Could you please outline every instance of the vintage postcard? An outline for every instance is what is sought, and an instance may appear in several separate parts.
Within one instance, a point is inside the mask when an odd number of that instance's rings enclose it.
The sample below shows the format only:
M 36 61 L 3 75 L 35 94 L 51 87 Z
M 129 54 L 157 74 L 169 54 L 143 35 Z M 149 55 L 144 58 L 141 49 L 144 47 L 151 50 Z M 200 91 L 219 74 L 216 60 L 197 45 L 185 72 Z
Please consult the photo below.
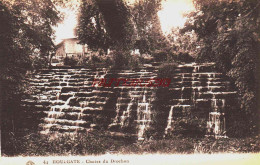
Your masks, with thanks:
M 224 164 L 256 164 L 260 162 L 259 119 L 259 90 L 260 4 L 259 0 L 0 0 L 0 46 L 1 128 L 1 153 L 0 164 L 6 165 L 17 164 L 21 165 L 100 164 L 161 164 L 188 165 L 197 164 L 201 165 Z

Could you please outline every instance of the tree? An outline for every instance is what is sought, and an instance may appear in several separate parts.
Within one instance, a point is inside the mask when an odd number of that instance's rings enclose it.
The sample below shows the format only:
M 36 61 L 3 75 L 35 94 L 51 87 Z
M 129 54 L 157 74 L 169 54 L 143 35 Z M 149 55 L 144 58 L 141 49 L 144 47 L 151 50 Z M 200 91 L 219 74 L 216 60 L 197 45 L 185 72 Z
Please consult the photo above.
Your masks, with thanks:
M 141 0 L 135 1 L 134 5 L 128 5 L 122 0 L 114 0 L 104 1 L 100 0 L 96 1 L 90 0 L 88 1 L 83 1 L 81 4 L 81 8 L 79 20 L 79 25 L 77 29 L 77 33 L 78 37 L 82 43 L 87 43 L 90 47 L 95 49 L 100 48 L 106 49 L 109 47 L 113 47 L 119 49 L 123 48 L 128 50 L 134 47 L 139 48 L 141 53 L 150 53 L 155 50 L 166 46 L 166 40 L 162 32 L 159 19 L 157 13 L 161 8 L 161 0 Z
M 216 62 L 218 69 L 229 76 L 234 82 L 239 93 L 239 97 L 241 112 L 244 116 L 242 117 L 246 124 L 238 129 L 244 129 L 244 133 L 250 134 L 252 133 L 256 133 L 258 121 L 258 115 L 256 102 L 258 81 L 257 80 L 257 68 L 259 45 L 259 37 L 260 19 L 259 15 L 260 3 L 256 0 L 238 0 L 234 1 L 222 0 L 223 1 L 211 0 L 205 1 L 199 0 L 195 0 L 195 4 L 198 10 L 198 11 L 190 15 L 190 23 L 182 30 L 194 30 L 197 36 L 201 47 L 198 53 L 197 61 L 211 61 Z
M 81 3 L 81 7 L 79 21 L 79 25 L 77 29 L 77 35 L 81 43 L 87 44 L 92 48 L 96 49 L 98 48 L 107 49 L 108 47 L 120 49 L 124 49 L 126 50 L 132 48 L 133 34 L 133 27 L 131 21 L 130 12 L 128 7 L 123 0 L 113 0 L 105 1 L 99 0 L 97 1 L 91 0 L 85 2 L 85 1 Z
M 106 29 L 104 19 L 102 13 L 100 12 L 96 1 L 83 1 L 80 6 L 80 11 L 79 24 L 77 28 L 77 35 L 81 43 L 86 44 L 92 49 L 96 50 L 99 48 L 101 48 L 105 50 L 109 48 L 112 43 L 111 39 Z
M 197 42 L 197 37 L 194 31 L 187 31 L 183 32 L 179 27 L 177 28 L 172 28 L 172 29 L 171 33 L 167 36 L 167 40 L 168 38 L 170 45 L 171 43 L 172 52 L 175 54 L 183 53 L 187 53 L 194 57 L 197 55 L 197 47 L 199 46 Z
M 25 25 L 21 25 L 21 31 L 28 39 L 25 43 L 30 47 L 31 53 L 31 58 L 36 58 L 41 59 L 41 63 L 45 65 L 48 61 L 47 59 L 50 54 L 54 53 L 55 47 L 53 41 L 53 36 L 54 32 L 51 26 L 55 26 L 58 22 L 60 20 L 59 13 L 56 8 L 55 1 L 47 0 L 39 1 L 41 0 L 30 0 L 32 1 L 24 0 L 18 0 L 10 1 L 6 0 L 5 3 L 12 12 L 19 20 L 19 21 Z
M 137 36 L 137 40 L 136 45 L 140 50 L 141 53 L 152 53 L 150 52 L 157 50 L 155 49 L 160 49 L 166 46 L 166 40 L 162 32 L 160 24 L 160 21 L 157 14 L 158 12 L 161 8 L 161 0 L 139 0 L 134 3 L 134 4 L 131 11 L 133 18 Z
M 59 14 L 51 0 L 34 0 L 30 1 L 24 0 L 15 0 L 11 1 L 5 0 L 0 2 L 0 19 L 1 23 L 0 32 L 0 39 L 1 47 L 0 51 L 1 59 L 0 68 L 2 104 L 2 120 L 3 128 L 8 129 L 11 125 L 15 129 L 13 121 L 18 117 L 16 113 L 20 111 L 19 107 L 22 94 L 27 89 L 26 84 L 26 72 L 36 67 L 35 62 L 35 58 L 44 59 L 39 63 L 47 62 L 48 55 L 54 51 L 54 45 L 52 41 L 52 37 L 53 31 L 51 27 L 52 25 L 56 25 L 59 20 Z

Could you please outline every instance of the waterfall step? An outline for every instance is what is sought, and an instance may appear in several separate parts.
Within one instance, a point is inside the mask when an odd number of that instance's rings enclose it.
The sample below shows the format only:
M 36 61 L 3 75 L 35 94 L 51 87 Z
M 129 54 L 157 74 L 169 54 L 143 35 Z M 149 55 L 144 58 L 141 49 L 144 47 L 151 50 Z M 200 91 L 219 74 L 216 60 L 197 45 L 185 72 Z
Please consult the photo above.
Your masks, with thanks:
M 32 74 L 30 79 L 30 85 L 33 89 L 32 95 L 25 97 L 22 101 L 22 105 L 31 112 L 40 113 L 43 118 L 43 122 L 40 126 L 43 132 L 53 131 L 64 132 L 87 131 L 87 130 L 111 127 L 114 133 L 125 135 L 124 133 L 131 132 L 130 136 L 134 135 L 142 139 L 145 131 L 153 121 L 153 116 L 157 113 L 167 113 L 161 120 L 167 121 L 165 124 L 165 132 L 168 133 L 174 130 L 174 123 L 173 119 L 178 115 L 187 117 L 191 113 L 207 113 L 210 111 L 224 111 L 224 107 L 229 104 L 237 93 L 230 90 L 230 84 L 226 76 L 215 71 L 214 63 L 206 63 L 198 64 L 194 63 L 188 64 L 183 64 L 176 66 L 173 75 L 170 77 L 172 81 L 167 89 L 167 106 L 168 110 L 164 111 L 154 112 L 153 106 L 158 98 L 157 92 L 159 88 L 146 86 L 122 86 L 122 85 L 111 87 L 93 86 L 93 80 L 114 78 L 121 79 L 148 79 L 157 78 L 157 73 L 160 68 L 161 63 L 155 63 L 145 64 L 142 68 L 131 70 L 109 70 L 105 68 L 99 68 L 95 69 L 60 67 L 62 68 L 43 69 Z M 149 83 L 143 83 L 140 85 L 145 85 Z

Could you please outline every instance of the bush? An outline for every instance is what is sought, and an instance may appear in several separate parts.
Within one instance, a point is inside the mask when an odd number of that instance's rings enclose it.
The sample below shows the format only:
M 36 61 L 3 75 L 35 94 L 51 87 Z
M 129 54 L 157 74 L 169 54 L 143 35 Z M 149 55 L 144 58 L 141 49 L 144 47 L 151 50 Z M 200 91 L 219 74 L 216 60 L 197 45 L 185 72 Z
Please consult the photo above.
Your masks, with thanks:
M 210 138 L 178 137 L 174 136 L 169 139 L 152 140 L 152 139 L 137 142 L 131 137 L 116 137 L 101 131 L 95 131 L 86 133 L 70 134 L 60 134 L 54 137 L 47 135 L 43 135 L 26 129 L 22 129 L 17 132 L 2 132 L 2 139 L 4 142 L 2 145 L 2 152 L 3 156 L 37 156 L 80 155 L 98 155 L 110 152 L 121 154 L 127 154 L 134 153 L 132 154 L 155 153 L 166 153 L 170 154 L 177 153 L 208 153 L 231 152 L 241 152 L 245 153 L 250 152 L 259 152 L 260 150 L 258 137 L 246 138 L 237 139 L 239 138 L 219 139 Z
M 119 148 L 126 145 L 132 141 L 128 138 L 120 138 L 122 139 L 117 138 L 117 140 L 101 131 L 94 131 L 87 133 L 80 133 L 72 135 L 73 134 L 63 134 L 53 135 L 54 137 L 47 135 L 43 135 L 36 132 L 28 131 L 28 130 L 24 131 L 15 133 L 16 132 L 6 133 L 2 134 L 5 143 L 2 147 L 2 153 L 6 156 L 15 156 L 19 155 L 34 156 L 59 155 L 95 155 L 104 154 L 109 151 L 119 150 Z
M 159 62 L 166 61 L 168 59 L 167 56 L 168 52 L 166 51 L 154 51 L 156 52 L 152 53 L 153 59 L 154 57 L 154 61 Z
M 52 58 L 52 63 L 59 63 L 59 60 L 54 58 L 53 60 Z
M 90 68 L 103 67 L 108 67 L 106 68 L 113 66 L 113 64 L 114 64 L 111 56 L 109 55 L 100 55 L 97 53 L 93 53 L 89 56 L 85 56 L 80 60 L 79 65 Z
M 99 55 L 95 54 L 90 57 L 92 62 L 95 63 L 101 63 L 102 61 L 102 57 Z
M 112 67 L 115 69 L 132 69 L 140 67 L 140 65 L 144 63 L 144 58 L 138 55 L 131 55 L 129 51 L 113 51 L 115 52 L 111 53 L 112 58 L 113 62 L 114 62 Z
M 77 60 L 74 58 L 69 57 L 65 57 L 64 60 L 64 65 L 74 66 L 78 64 L 78 60 Z
M 138 68 L 144 63 L 145 59 L 139 55 L 134 54 L 134 55 L 131 56 L 130 60 L 128 66 L 129 64 L 129 67 L 133 69 Z
M 171 57 L 171 59 L 176 62 L 183 63 L 190 63 L 195 61 L 195 60 L 192 56 L 187 53 L 183 53 L 181 52 L 177 54 L 173 54 L 172 52 Z
M 34 69 L 38 70 L 39 69 L 46 68 L 44 67 L 48 66 L 48 57 L 34 56 L 30 58 L 33 58 L 31 59 L 33 68 Z
M 111 53 L 114 63 L 113 68 L 118 69 L 126 68 L 128 65 L 130 58 L 130 52 L 118 51 L 113 51 L 115 52 Z
M 178 117 L 175 119 L 174 120 L 175 122 L 173 131 L 169 132 L 168 138 L 169 137 L 175 136 L 177 135 L 181 137 L 188 137 L 195 138 L 199 137 L 201 138 L 205 136 L 206 132 L 206 122 L 204 119 L 198 118 L 192 115 L 186 115 L 189 117 Z
M 158 50 L 153 53 L 152 52 L 153 59 L 154 57 L 154 61 L 158 62 L 169 61 L 181 63 L 190 63 L 195 61 L 195 59 L 190 55 L 188 54 L 190 53 L 186 53 L 178 52 L 177 54 L 173 52 L 170 50 L 164 50 L 158 51 Z
M 85 66 L 88 62 L 90 59 L 90 57 L 88 56 L 84 56 L 81 58 L 80 59 L 78 63 L 80 66 Z
M 168 78 L 172 77 L 173 74 L 178 64 L 174 62 L 170 63 L 164 63 L 159 66 L 158 75 L 160 78 Z
M 113 60 L 111 56 L 107 55 L 105 56 L 104 56 L 102 60 L 104 64 L 104 67 L 109 68 L 107 67 L 112 67 L 113 65 Z
M 141 57 L 143 59 L 143 63 L 150 63 L 154 61 L 153 57 L 151 55 L 147 54 L 142 54 Z
M 73 66 L 78 65 L 90 68 L 104 67 L 108 68 L 110 67 L 116 69 L 130 69 L 139 68 L 141 64 L 143 64 L 144 63 L 146 59 L 145 58 L 140 56 L 141 55 L 131 55 L 130 52 L 126 51 L 114 51 L 108 55 L 101 55 L 97 52 L 92 53 L 90 56 L 85 56 L 81 58 L 78 60 L 74 58 L 72 58 L 66 57 L 64 60 L 64 65 L 68 65 Z

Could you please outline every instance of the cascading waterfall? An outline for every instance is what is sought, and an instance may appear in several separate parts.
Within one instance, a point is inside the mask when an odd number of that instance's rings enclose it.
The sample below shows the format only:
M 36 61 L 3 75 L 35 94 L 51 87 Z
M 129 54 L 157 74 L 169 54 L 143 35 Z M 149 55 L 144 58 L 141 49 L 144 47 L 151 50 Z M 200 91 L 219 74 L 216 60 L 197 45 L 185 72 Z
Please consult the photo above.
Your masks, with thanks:
M 173 119 L 172 121 L 173 117 L 173 112 L 174 106 L 171 106 L 169 113 L 168 119 L 167 122 L 167 126 L 165 130 L 165 134 L 169 134 L 167 133 L 173 129 L 172 126 Z
M 101 79 L 115 72 L 107 73 L 107 69 L 99 68 L 94 70 L 88 69 L 79 69 L 75 68 L 65 69 L 56 68 L 52 69 L 46 69 L 34 76 L 30 83 L 37 88 L 32 96 L 23 100 L 22 103 L 30 108 L 34 106 L 36 111 L 45 115 L 44 122 L 39 126 L 43 129 L 42 133 L 55 132 L 74 132 L 78 131 L 99 128 L 110 128 L 115 123 L 115 127 L 109 131 L 119 132 L 137 136 L 139 140 L 144 139 L 145 132 L 151 125 L 151 118 L 155 115 L 160 114 L 164 118 L 161 118 L 163 127 L 158 127 L 163 133 L 167 134 L 174 130 L 178 132 L 182 129 L 180 125 L 176 125 L 179 121 L 186 122 L 185 124 L 189 124 L 188 120 L 195 116 L 196 120 L 206 122 L 200 126 L 207 125 L 208 135 L 216 135 L 221 136 L 225 135 L 225 123 L 226 107 L 231 107 L 232 102 L 231 98 L 235 96 L 236 92 L 231 92 L 226 86 L 227 82 L 225 78 L 221 73 L 217 73 L 212 69 L 214 64 L 199 64 L 193 63 L 191 64 L 185 64 L 176 66 L 176 70 L 172 76 L 173 83 L 169 87 L 169 92 L 167 93 L 168 105 L 165 105 L 166 110 L 151 114 L 151 107 L 155 107 L 152 99 L 155 98 L 157 88 L 141 86 L 119 86 L 111 88 L 107 87 L 101 87 L 97 83 L 93 86 L 93 79 Z M 147 79 L 156 78 L 157 75 L 155 66 L 149 66 L 135 70 L 124 70 L 116 71 L 117 78 L 124 79 Z M 106 115 L 108 120 L 103 123 L 102 115 Z M 107 106 L 106 102 L 109 98 L 112 104 Z M 157 112 L 157 109 L 152 110 Z M 110 109 L 112 113 L 109 114 Z
M 225 119 L 226 95 L 233 95 L 237 92 L 227 92 L 223 82 L 220 77 L 221 77 L 221 73 L 212 72 L 209 67 L 213 64 L 199 64 L 193 63 L 189 65 L 180 65 L 179 68 L 183 71 L 178 71 L 175 75 L 175 79 L 179 80 L 178 86 L 174 88 L 172 95 L 175 95 L 174 99 L 174 104 L 169 106 L 168 116 L 164 132 L 168 134 L 172 131 L 174 131 L 174 125 L 179 123 L 173 121 L 173 116 L 174 114 L 177 118 L 182 117 L 186 117 L 186 121 L 188 115 L 192 113 L 192 116 L 196 115 L 197 112 L 199 117 L 202 110 L 203 111 L 209 111 L 208 119 L 207 124 L 207 136 L 225 137 Z M 193 113 L 194 109 L 197 111 Z
M 144 93 L 142 102 L 138 103 L 137 112 L 137 116 L 138 132 L 138 140 L 144 140 L 144 135 L 145 131 L 149 126 L 151 122 L 151 115 L 150 106 L 146 99 L 146 97 Z
M 63 108 L 68 106 L 69 102 L 68 100 L 72 99 L 70 97 L 63 105 L 58 105 L 64 102 L 61 100 L 60 99 L 62 88 L 62 84 L 65 83 L 66 83 L 66 86 L 68 86 L 68 82 L 71 76 L 69 75 L 63 75 L 62 79 L 63 80 L 59 82 L 59 86 L 56 88 L 60 89 L 57 91 L 56 98 L 52 103 L 55 106 L 51 106 L 50 111 L 48 111 L 47 118 L 44 119 L 44 120 L 46 123 L 45 127 L 44 125 L 44 130 L 41 131 L 42 134 L 48 134 L 50 131 L 51 127 L 56 126 L 57 126 L 55 119 L 57 119 L 63 114 L 65 113 L 61 111 Z M 56 111 L 56 109 L 61 109 L 58 111 Z M 54 104 L 59 104 L 57 105 Z M 74 98 L 74 95 L 73 96 Z
M 207 124 L 207 128 L 208 128 L 206 137 L 207 136 L 213 136 L 217 138 L 224 137 L 226 137 L 225 133 L 226 135 L 225 120 L 224 113 L 218 112 L 210 112 L 209 114 L 209 118 Z
M 132 133 L 137 131 L 142 130 L 144 131 L 144 127 L 147 125 L 142 124 L 147 117 L 148 116 L 143 117 L 140 117 L 140 113 L 138 112 L 142 112 L 147 113 L 148 107 L 143 108 L 147 110 L 140 110 L 140 105 L 143 104 L 146 106 L 146 97 L 149 96 L 145 91 L 146 90 L 151 90 L 144 87 L 137 86 L 131 87 L 125 86 L 127 87 L 120 88 L 120 94 L 118 98 L 117 97 L 116 110 L 116 115 L 113 120 L 111 124 L 109 126 L 110 130 L 118 131 L 122 131 L 127 133 L 131 132 Z M 132 73 L 125 73 L 125 75 L 130 76 L 141 79 L 144 78 L 153 78 L 156 76 L 155 75 L 147 77 L 147 75 L 151 75 L 151 73 L 146 70 L 142 70 Z M 136 129 L 130 129 L 126 130 L 122 128 L 128 128 L 129 126 L 133 126 L 133 128 L 135 124 L 136 125 Z M 141 138 L 143 133 L 139 133 Z M 139 103 L 138 105 L 138 99 L 139 101 L 140 99 Z M 152 94 L 152 92 L 149 93 Z M 138 128 L 140 127 L 141 129 Z M 139 104 L 139 108 L 138 107 Z
M 52 102 L 54 105 L 50 107 L 50 109 L 47 114 L 47 116 L 44 120 L 45 122 L 42 127 L 44 129 L 40 132 L 43 134 L 47 134 L 51 131 L 54 130 L 54 132 L 63 129 L 64 131 L 75 132 L 79 131 L 83 131 L 85 129 L 81 126 L 86 124 L 88 122 L 83 119 L 84 113 L 86 111 L 95 110 L 97 109 L 90 107 L 95 105 L 91 104 L 89 103 L 91 103 L 90 99 L 95 100 L 97 100 L 94 102 L 101 104 L 105 104 L 105 102 L 100 102 L 101 97 L 92 96 L 88 97 L 80 97 L 79 93 L 80 94 L 84 96 L 85 95 L 91 95 L 91 94 L 95 89 L 98 93 L 98 87 L 94 88 L 96 89 L 89 88 L 93 90 L 92 92 L 84 91 L 89 89 L 82 89 L 80 93 L 79 91 L 80 87 L 74 88 L 76 87 L 69 86 L 69 80 L 70 80 L 72 76 L 70 75 L 64 75 L 61 79 L 61 80 L 59 84 L 59 92 L 58 90 L 56 94 L 56 98 L 57 99 Z M 60 101 L 63 89 L 64 88 L 69 89 L 71 88 L 72 90 L 77 89 L 76 91 L 72 91 L 66 92 L 64 93 L 66 97 L 69 96 L 65 101 L 61 100 Z M 107 73 L 107 71 L 102 69 L 101 74 L 98 70 L 95 75 L 95 78 L 104 78 Z M 64 119 L 65 116 L 71 116 L 71 119 Z M 81 70 L 77 72 L 74 74 L 78 74 L 81 73 Z M 87 85 L 88 84 L 90 84 L 88 79 Z M 63 85 L 66 84 L 65 86 Z
M 222 137 L 226 137 L 225 115 L 224 110 L 225 112 L 225 99 L 218 99 L 214 98 L 213 100 L 212 98 L 212 105 L 211 103 L 212 110 L 213 111 L 209 112 L 209 118 L 207 124 L 207 136 L 214 136 L 217 138 Z
M 121 127 L 119 128 L 127 127 L 130 123 L 126 121 L 129 121 L 131 116 L 131 112 L 133 111 L 133 108 L 132 108 L 135 102 L 135 98 L 133 94 L 132 93 L 136 92 L 136 87 L 133 91 L 129 91 L 127 96 L 126 99 L 130 99 L 130 100 L 127 104 L 127 105 L 126 109 L 121 112 L 121 106 L 125 104 L 121 101 L 123 99 L 122 95 L 121 97 L 118 97 L 116 105 L 116 115 L 114 119 L 113 120 L 112 124 L 109 125 L 109 127 L 112 127 L 118 125 Z M 125 88 L 121 88 L 121 93 L 124 89 Z M 121 115 L 119 114 L 122 113 Z
M 41 132 L 41 133 L 46 134 L 50 132 L 50 130 L 51 126 L 55 126 L 57 121 L 62 114 L 64 114 L 63 109 L 68 108 L 71 100 L 75 98 L 75 93 L 73 93 L 73 96 L 69 97 L 66 102 L 62 105 L 55 105 L 51 107 L 49 113 L 48 111 L 48 115 L 46 119 L 45 117 L 45 122 L 47 123 L 46 125 L 46 129 Z
M 121 103 L 122 105 L 121 101 L 122 97 L 118 97 L 117 99 L 116 106 L 116 115 L 113 120 L 112 123 L 107 127 L 111 128 L 115 126 L 117 126 L 120 121 L 121 115 L 120 117 L 120 113 Z M 120 88 L 119 94 L 120 92 L 121 94 L 124 88 Z M 122 128 L 122 125 L 121 126 Z

